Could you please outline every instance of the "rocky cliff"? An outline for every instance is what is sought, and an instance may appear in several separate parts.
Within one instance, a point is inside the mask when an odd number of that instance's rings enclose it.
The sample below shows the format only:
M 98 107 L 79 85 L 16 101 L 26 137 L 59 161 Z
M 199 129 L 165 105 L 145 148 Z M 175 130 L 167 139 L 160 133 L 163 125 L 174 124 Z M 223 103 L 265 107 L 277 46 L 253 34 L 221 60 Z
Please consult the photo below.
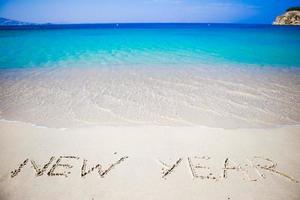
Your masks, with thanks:
M 300 8 L 299 10 L 295 9 L 288 9 L 287 12 L 280 16 L 278 16 L 273 24 L 276 25 L 300 25 Z

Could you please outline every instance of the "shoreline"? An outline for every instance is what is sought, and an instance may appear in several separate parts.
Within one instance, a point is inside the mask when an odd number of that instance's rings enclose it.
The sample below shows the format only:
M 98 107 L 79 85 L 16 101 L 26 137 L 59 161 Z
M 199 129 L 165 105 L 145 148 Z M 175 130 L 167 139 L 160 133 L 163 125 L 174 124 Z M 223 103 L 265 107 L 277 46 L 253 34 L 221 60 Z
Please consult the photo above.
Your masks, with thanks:
M 4 123 L 5 124 L 11 124 L 29 126 L 39 129 L 46 129 L 62 131 L 68 131 L 85 129 L 94 128 L 143 128 L 147 127 L 168 128 L 202 128 L 213 129 L 223 131 L 228 131 L 249 130 L 272 130 L 290 128 L 300 128 L 300 124 L 296 124 L 288 125 L 284 124 L 271 127 L 252 127 L 247 128 L 247 127 L 234 128 L 212 127 L 198 124 L 192 125 L 168 125 L 150 124 L 152 123 L 146 124 L 123 125 L 109 124 L 105 125 L 101 124 L 90 125 L 74 127 L 61 127 L 63 128 L 50 127 L 39 125 L 28 122 L 17 121 L 11 120 L 7 120 L 2 118 L 1 120 L 0 118 L 0 124 Z
M 38 70 L 7 73 L 1 74 L 0 81 L 2 88 L 0 95 L 0 109 L 2 118 L 13 121 L 22 121 L 47 127 L 66 128 L 100 125 L 112 125 L 125 126 L 138 125 L 195 126 L 199 125 L 229 129 L 244 128 L 261 128 L 278 127 L 278 125 L 299 125 L 300 116 L 297 111 L 300 105 L 298 82 L 299 75 L 298 71 L 288 70 L 265 70 L 207 67 L 205 68 L 184 68 L 180 69 L 158 68 L 122 69 L 100 69 L 89 68 L 85 69 L 73 68 L 66 68 L 50 70 Z

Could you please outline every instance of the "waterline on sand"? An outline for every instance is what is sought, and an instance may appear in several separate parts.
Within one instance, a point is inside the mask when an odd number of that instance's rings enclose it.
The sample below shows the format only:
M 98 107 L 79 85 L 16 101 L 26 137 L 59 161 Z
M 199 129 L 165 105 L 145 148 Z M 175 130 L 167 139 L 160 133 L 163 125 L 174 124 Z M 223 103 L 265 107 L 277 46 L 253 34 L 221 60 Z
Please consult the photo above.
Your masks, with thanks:
M 27 122 L 41 126 L 56 128 L 66 128 L 103 125 L 156 125 L 179 126 L 195 126 L 199 125 L 222 128 L 259 128 L 274 127 L 282 125 L 297 125 L 300 121 L 299 108 L 300 110 L 300 97 L 299 69 L 255 68 L 249 68 L 205 66 L 198 67 L 188 66 L 179 68 L 159 67 L 95 68 L 91 67 L 87 68 L 78 67 L 23 70 L 2 70 L 0 77 L 1 86 L 0 101 L 1 118 L 8 120 Z

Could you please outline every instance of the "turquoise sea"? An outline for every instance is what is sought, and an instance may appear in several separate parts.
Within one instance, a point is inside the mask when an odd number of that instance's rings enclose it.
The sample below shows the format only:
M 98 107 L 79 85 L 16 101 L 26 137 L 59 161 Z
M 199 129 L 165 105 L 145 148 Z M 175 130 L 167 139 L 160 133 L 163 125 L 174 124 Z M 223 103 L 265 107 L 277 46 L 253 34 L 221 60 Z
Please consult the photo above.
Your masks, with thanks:
M 251 65 L 260 66 L 285 67 L 300 67 L 300 27 L 287 27 L 267 25 L 236 25 L 214 24 L 103 24 L 94 25 L 63 25 L 20 27 L 0 28 L 0 68 L 37 68 L 67 66 L 111 66 L 156 65 L 175 66 L 209 64 L 234 64 L 247 66 Z
M 80 25 L 56 25 L 0 27 L 0 120 L 19 121 L 46 127 L 61 128 L 106 125 L 144 125 L 191 126 L 197 125 L 222 128 L 261 128 L 300 124 L 300 27 L 260 25 L 195 24 L 82 24 Z

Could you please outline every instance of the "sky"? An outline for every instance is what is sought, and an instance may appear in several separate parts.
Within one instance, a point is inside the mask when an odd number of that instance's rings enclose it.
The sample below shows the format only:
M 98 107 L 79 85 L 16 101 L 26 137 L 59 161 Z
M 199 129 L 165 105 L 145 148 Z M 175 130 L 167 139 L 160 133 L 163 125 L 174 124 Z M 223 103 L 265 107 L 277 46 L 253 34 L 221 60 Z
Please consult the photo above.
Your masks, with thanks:
M 269 24 L 273 22 L 275 17 L 283 13 L 288 7 L 295 6 L 300 6 L 300 0 L 0 0 L 0 17 L 8 18 L 21 21 L 37 23 L 126 23 L 130 22 L 134 23 L 159 22 L 171 22 L 214 23 L 252 23 Z

